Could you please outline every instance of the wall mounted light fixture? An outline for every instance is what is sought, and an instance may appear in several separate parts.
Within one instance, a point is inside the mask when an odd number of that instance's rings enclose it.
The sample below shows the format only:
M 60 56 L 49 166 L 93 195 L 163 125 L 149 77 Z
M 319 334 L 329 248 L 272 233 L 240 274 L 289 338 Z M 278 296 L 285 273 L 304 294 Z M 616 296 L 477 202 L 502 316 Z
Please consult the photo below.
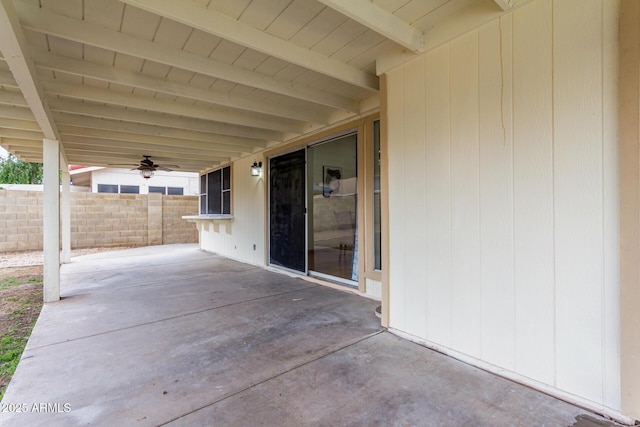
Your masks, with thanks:
M 251 176 L 259 176 L 261 175 L 262 167 L 262 162 L 258 162 L 254 161 L 254 162 L 251 166 Z

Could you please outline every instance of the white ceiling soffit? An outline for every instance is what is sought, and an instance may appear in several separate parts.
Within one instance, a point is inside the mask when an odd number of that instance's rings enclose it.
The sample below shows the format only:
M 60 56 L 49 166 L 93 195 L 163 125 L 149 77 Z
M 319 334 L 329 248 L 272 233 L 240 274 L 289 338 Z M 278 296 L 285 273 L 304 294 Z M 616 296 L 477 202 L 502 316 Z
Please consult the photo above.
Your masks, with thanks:
M 154 160 L 179 165 L 181 170 L 201 171 L 288 141 L 358 115 L 375 111 L 379 104 L 377 75 L 448 39 L 472 29 L 529 0 L 11 0 L 0 0 L 0 144 L 25 160 L 42 161 L 42 138 L 59 138 L 69 163 L 100 167 L 113 163 L 138 164 L 143 154 L 153 156 Z

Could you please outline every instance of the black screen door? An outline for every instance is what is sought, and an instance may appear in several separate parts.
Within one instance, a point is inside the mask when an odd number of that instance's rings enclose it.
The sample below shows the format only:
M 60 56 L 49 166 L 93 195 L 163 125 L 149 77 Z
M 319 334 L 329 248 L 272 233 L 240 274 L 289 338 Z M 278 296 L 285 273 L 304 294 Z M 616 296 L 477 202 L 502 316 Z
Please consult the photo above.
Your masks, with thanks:
M 305 149 L 275 157 L 270 159 L 270 186 L 269 190 L 270 206 L 270 264 L 279 266 L 306 273 L 306 220 L 305 216 L 306 200 L 305 194 L 306 182 Z

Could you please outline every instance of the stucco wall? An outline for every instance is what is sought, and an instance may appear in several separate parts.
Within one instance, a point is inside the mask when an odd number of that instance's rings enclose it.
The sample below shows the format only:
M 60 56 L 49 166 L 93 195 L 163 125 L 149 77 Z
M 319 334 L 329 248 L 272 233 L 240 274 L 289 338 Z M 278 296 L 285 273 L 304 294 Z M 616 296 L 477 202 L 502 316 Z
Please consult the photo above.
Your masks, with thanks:
M 195 225 L 181 219 L 183 215 L 197 214 L 198 200 L 197 196 L 163 196 L 158 194 L 142 195 L 79 193 L 71 193 L 71 248 L 122 246 L 141 246 L 168 243 L 194 243 L 199 240 Z M 42 207 L 43 193 L 7 190 L 0 190 L 0 252 L 4 252 L 42 249 Z
M 390 327 L 451 352 L 515 373 L 521 378 L 577 396 L 599 407 L 621 410 L 619 298 L 620 282 L 617 130 L 618 0 L 537 0 L 387 73 L 390 266 Z

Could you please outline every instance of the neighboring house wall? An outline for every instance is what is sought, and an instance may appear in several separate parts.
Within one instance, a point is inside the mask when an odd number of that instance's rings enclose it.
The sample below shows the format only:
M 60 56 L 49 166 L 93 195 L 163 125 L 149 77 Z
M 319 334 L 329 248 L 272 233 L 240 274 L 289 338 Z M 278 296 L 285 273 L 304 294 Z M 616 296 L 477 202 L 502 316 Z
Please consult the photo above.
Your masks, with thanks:
M 106 168 L 105 169 L 95 170 L 91 172 L 91 192 L 98 193 L 98 184 L 125 185 L 132 185 L 139 186 L 140 194 L 149 194 L 149 186 L 162 187 L 176 187 L 184 189 L 184 195 L 197 195 L 199 192 L 198 174 L 176 171 L 168 172 L 160 171 L 156 171 L 153 178 L 147 180 L 141 177 L 138 170 L 131 171 L 126 169 Z
M 535 0 L 505 16 L 436 49 L 388 73 L 386 108 L 388 114 L 390 327 L 465 358 L 481 361 L 593 402 L 593 406 L 621 410 L 619 232 L 618 169 L 617 146 L 618 2 L 607 0 Z
M 192 215 L 198 212 L 198 198 L 194 196 L 163 196 L 158 194 L 142 195 L 71 193 L 71 248 L 122 246 L 139 246 L 168 243 L 198 243 L 198 235 L 195 226 L 182 219 L 182 215 Z M 0 190 L 0 252 L 42 249 L 42 192 L 31 192 Z

